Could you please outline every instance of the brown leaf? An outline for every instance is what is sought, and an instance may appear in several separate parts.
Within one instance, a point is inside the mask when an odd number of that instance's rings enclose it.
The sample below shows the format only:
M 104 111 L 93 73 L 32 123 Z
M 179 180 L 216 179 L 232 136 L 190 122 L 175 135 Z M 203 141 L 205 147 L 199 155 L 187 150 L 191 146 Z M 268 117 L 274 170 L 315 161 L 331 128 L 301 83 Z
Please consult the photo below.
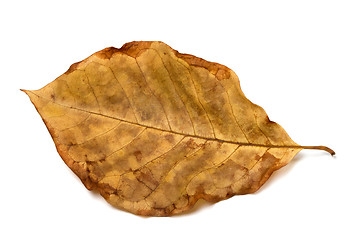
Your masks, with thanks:
M 263 109 L 249 101 L 241 91 L 238 78 L 233 71 L 222 65 L 206 61 L 191 55 L 181 54 L 161 42 L 130 42 L 119 49 L 107 48 L 94 54 L 81 62 L 73 64 L 68 71 L 40 90 L 26 92 L 44 121 L 54 141 L 60 156 L 82 181 L 88 190 L 96 189 L 112 205 L 136 214 L 154 216 L 166 216 L 189 210 L 200 197 L 211 202 L 222 200 L 237 194 L 245 194 L 254 192 L 268 179 L 272 172 L 287 164 L 303 148 L 321 149 L 334 154 L 332 150 L 322 146 L 312 147 L 304 147 L 296 144 L 278 124 L 269 120 Z

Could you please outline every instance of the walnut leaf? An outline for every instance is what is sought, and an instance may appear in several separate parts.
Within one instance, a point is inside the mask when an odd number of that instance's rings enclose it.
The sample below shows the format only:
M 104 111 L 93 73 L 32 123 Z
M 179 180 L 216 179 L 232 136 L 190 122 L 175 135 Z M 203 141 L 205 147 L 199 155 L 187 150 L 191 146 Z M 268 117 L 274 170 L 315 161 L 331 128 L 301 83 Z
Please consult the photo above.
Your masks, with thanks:
M 252 193 L 259 189 L 274 171 L 284 166 L 302 149 L 322 149 L 334 155 L 332 150 L 323 146 L 301 146 L 295 143 L 277 123 L 270 121 L 264 110 L 247 99 L 241 91 L 238 78 L 234 72 L 225 66 L 207 61 L 194 56 L 180 53 L 161 42 L 131 42 L 118 49 L 113 47 L 104 49 L 71 66 L 68 71 L 41 89 L 33 91 L 24 90 L 38 111 L 49 131 L 61 157 L 89 190 L 97 190 L 111 205 L 138 215 L 155 216 L 167 216 L 183 212 L 191 208 L 200 198 L 213 202 L 219 201 L 238 194 Z

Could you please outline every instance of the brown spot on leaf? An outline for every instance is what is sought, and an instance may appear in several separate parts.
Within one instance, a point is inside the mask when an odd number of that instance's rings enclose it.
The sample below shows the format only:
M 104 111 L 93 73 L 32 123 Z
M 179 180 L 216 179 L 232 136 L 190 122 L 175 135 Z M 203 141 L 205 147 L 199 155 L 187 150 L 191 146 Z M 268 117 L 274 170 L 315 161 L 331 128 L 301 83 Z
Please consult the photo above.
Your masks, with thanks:
M 171 134 L 166 135 L 165 137 L 169 142 L 173 143 L 175 141 L 175 137 Z
M 137 150 L 139 151 L 135 151 L 134 154 L 135 158 L 136 157 L 137 162 L 141 162 L 142 158 L 142 154 L 141 151 Z
M 190 138 L 186 143 L 187 147 L 193 149 L 195 149 L 199 147 L 200 145 L 195 142 L 194 139 Z

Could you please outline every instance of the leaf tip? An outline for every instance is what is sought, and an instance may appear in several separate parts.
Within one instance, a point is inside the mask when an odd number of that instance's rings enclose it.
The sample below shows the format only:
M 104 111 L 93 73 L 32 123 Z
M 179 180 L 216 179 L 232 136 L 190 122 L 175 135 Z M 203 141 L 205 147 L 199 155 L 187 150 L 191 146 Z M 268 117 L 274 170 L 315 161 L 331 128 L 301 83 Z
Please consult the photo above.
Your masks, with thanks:
M 20 89 L 19 90 L 27 94 L 28 96 L 28 93 L 26 93 L 30 90 Z

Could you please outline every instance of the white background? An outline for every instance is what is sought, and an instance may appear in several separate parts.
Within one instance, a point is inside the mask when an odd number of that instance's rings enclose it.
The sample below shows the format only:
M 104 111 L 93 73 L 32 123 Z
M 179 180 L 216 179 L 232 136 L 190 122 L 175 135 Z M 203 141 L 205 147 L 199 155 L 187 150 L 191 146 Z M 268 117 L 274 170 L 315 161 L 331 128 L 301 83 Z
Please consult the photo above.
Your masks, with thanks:
M 352 147 L 353 13 L 352 1 L 300 1 L 180 1 L 63 1 L 14 1 L 1 1 L 0 8 L 1 39 L 0 52 L 1 155 L 0 176 L 1 191 L 0 206 L 0 239 L 246 239 L 353 239 L 352 227 L 353 217 L 352 197 L 353 171 Z M 310 150 L 303 151 L 293 159 L 291 163 L 275 173 L 257 194 L 238 196 L 212 205 L 200 204 L 191 213 L 169 218 L 148 218 L 136 216 L 113 208 L 99 196 L 86 190 L 81 182 L 62 161 L 44 124 L 26 95 L 18 89 L 38 89 L 50 82 L 67 70 L 71 64 L 81 60 L 95 52 L 109 46 L 121 47 L 124 43 L 135 40 L 162 40 L 176 50 L 226 65 L 235 71 L 239 77 L 243 91 L 249 99 L 263 107 L 271 119 L 282 125 L 294 141 L 302 145 L 327 145 L 336 151 L 337 156 L 333 158 L 325 152 Z

